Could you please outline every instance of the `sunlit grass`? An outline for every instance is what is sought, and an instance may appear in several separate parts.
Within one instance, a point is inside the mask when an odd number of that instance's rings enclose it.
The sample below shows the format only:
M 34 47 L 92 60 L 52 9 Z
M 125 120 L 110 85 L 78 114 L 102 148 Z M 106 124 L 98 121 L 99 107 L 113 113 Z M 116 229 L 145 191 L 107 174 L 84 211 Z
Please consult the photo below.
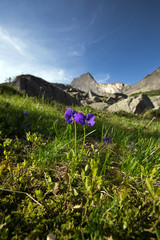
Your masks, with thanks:
M 74 124 L 67 124 L 64 118 L 65 111 L 68 107 L 54 102 L 52 103 L 24 96 L 2 93 L 0 97 L 0 222 L 0 234 L 2 239 L 44 239 L 51 232 L 59 239 L 111 239 L 158 239 L 160 228 L 160 136 L 160 122 L 159 115 L 154 112 L 150 111 L 144 115 L 136 115 L 123 112 L 115 114 L 97 111 L 82 107 L 70 107 L 77 112 L 82 112 L 86 116 L 89 112 L 95 115 L 95 123 L 93 127 L 85 126 L 85 130 L 80 124 L 76 124 L 76 136 Z M 107 137 L 112 141 L 106 142 L 102 140 Z

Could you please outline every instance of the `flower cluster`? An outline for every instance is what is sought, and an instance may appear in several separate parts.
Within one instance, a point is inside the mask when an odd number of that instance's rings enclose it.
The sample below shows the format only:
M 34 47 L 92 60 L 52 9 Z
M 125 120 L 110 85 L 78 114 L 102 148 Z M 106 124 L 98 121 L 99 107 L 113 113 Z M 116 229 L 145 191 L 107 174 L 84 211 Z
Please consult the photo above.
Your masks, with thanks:
M 24 112 L 23 115 L 26 116 L 29 114 L 26 112 Z
M 134 142 L 131 142 L 130 150 L 134 149 L 133 148 Z
M 103 140 L 106 144 L 107 145 L 112 142 L 110 138 L 105 136 Z
M 74 121 L 81 125 L 89 124 L 87 125 L 92 127 L 95 123 L 94 118 L 95 120 L 95 116 L 93 114 L 89 113 L 88 113 L 86 117 L 82 112 L 78 113 L 70 108 L 69 108 L 65 111 L 65 115 L 64 117 L 68 124 L 73 124 Z

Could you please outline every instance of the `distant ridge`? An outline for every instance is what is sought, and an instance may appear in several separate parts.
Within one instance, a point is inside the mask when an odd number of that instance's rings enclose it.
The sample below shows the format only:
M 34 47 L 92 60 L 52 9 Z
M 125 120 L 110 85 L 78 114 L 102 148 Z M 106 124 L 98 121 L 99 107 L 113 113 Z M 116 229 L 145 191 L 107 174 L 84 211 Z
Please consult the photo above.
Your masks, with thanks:
M 109 94 L 120 94 L 129 95 L 149 92 L 155 90 L 160 90 L 160 67 L 153 72 L 144 77 L 142 80 L 133 85 L 125 84 L 118 82 L 113 83 L 101 84 L 97 83 L 93 77 L 89 72 L 83 74 L 76 78 L 74 78 L 70 85 L 75 89 L 88 93 L 90 90 L 100 96 L 109 96 Z M 72 101 L 68 95 L 63 93 L 68 91 L 68 86 L 63 84 L 57 83 L 50 83 L 42 79 L 29 74 L 21 75 L 16 77 L 14 81 L 10 84 L 18 88 L 18 89 L 25 90 L 29 95 L 40 96 L 44 95 L 47 98 L 59 101 L 68 104 Z M 63 90 L 60 94 L 59 90 Z M 58 96 L 61 95 L 61 98 Z
M 150 74 L 149 74 L 142 79 L 142 80 L 137 83 L 133 85 L 128 86 L 124 89 L 124 93 L 127 94 L 132 94 L 140 92 L 144 92 L 154 90 L 160 89 L 160 67 L 155 70 L 155 71 Z

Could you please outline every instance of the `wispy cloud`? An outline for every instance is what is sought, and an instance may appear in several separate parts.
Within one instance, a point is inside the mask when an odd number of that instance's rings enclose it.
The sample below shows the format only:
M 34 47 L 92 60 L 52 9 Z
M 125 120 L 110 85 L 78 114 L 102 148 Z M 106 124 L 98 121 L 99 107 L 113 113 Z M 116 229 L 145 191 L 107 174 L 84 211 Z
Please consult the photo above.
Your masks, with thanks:
M 69 56 L 80 56 L 84 55 L 86 48 L 84 43 L 78 43 L 76 47 L 70 47 Z
M 95 23 L 97 18 L 98 18 L 99 13 L 102 8 L 102 7 L 100 4 L 96 11 L 92 16 L 87 26 L 87 28 L 88 28 L 92 27 Z
M 0 68 L 3 70 L 0 70 L 0 76 L 1 76 L 0 80 L 1 84 L 3 82 L 10 77 L 13 79 L 17 76 L 23 74 L 30 74 L 41 78 L 49 82 L 55 83 L 59 83 L 70 84 L 73 79 L 76 75 L 73 74 L 64 69 L 54 68 L 48 68 L 45 66 L 41 66 L 21 65 L 16 65 L 8 66 L 10 65 L 3 63 L 5 62 L 0 62 Z
M 53 69 L 48 69 L 47 71 L 47 69 L 39 71 L 35 71 L 35 76 L 38 76 L 50 82 L 59 83 L 70 83 L 71 81 L 71 75 L 64 69 L 59 68 L 55 68 Z
M 72 56 L 81 56 L 81 52 L 76 50 L 74 50 L 70 52 L 69 55 Z
M 64 27 L 54 28 L 53 32 L 54 30 L 54 32 L 63 33 L 67 33 L 72 31 L 75 30 L 76 27 L 72 25 L 71 25 Z
M 19 39 L 13 36 L 12 36 L 6 31 L 1 27 L 0 28 L 0 41 L 3 46 L 10 47 L 14 50 L 19 54 L 24 57 L 27 57 L 28 55 L 28 54 L 25 49 L 26 49 L 26 47 L 24 43 L 25 42 L 23 42 Z
M 89 44 L 96 44 L 102 41 L 106 38 L 106 35 L 101 36 L 103 37 L 96 38 L 90 41 Z
M 81 39 L 76 38 L 71 41 L 64 42 L 59 36 L 50 34 L 46 40 L 46 36 L 39 38 L 39 32 L 33 32 L 33 30 L 21 29 L 6 28 L 0 24 L 0 82 L 4 82 L 7 78 L 11 77 L 13 78 L 18 75 L 25 74 L 31 74 L 42 78 L 50 82 L 57 82 L 61 83 L 68 84 L 76 77 L 80 75 L 86 71 L 86 67 L 85 60 L 80 65 L 79 61 L 79 57 L 84 56 L 87 47 L 87 43 Z M 71 35 L 63 35 L 69 37 Z
M 97 17 L 97 12 L 92 18 L 89 23 L 88 26 L 88 28 L 92 26 L 94 23 Z
M 40 77 L 49 82 L 62 83 L 67 84 L 65 83 L 70 83 L 73 79 L 72 73 L 62 68 L 57 68 L 49 67 L 45 65 L 33 64 L 26 63 L 16 64 L 17 63 L 13 64 L 10 65 L 8 62 L 0 60 L 0 75 L 1 77 L 0 82 L 3 82 L 10 77 L 13 79 L 18 75 L 25 74 L 30 74 L 35 76 Z
M 18 75 L 23 74 L 31 74 L 42 78 L 50 82 L 54 82 L 69 83 L 72 81 L 72 74 L 64 68 L 57 65 L 54 66 L 54 58 L 56 58 L 57 60 L 56 51 L 53 57 L 53 51 L 52 53 L 40 43 L 36 42 L 36 39 L 31 38 L 29 34 L 26 33 L 24 40 L 20 35 L 14 35 L 9 29 L 5 29 L 0 26 L 0 53 L 1 57 L 0 62 L 0 82 L 4 82 L 9 76 L 13 78 Z M 26 40 L 27 37 L 27 42 Z
M 97 82 L 98 83 L 105 84 L 109 83 L 109 81 L 111 77 L 110 78 L 110 73 L 105 73 L 107 74 L 99 74 L 95 75 L 95 79 Z
M 18 75 L 22 74 L 23 73 L 22 70 L 19 69 L 21 69 L 20 66 L 13 65 L 8 62 L 4 60 L 0 60 L 0 78 L 1 76 L 0 80 L 1 84 L 3 82 L 10 77 L 13 78 Z

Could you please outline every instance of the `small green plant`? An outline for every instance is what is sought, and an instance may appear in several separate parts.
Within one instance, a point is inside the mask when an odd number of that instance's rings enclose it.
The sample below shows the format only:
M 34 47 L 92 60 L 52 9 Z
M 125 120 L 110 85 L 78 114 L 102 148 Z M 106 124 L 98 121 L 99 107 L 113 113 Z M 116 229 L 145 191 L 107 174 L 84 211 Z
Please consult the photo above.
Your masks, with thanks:
M 96 192 L 99 191 L 100 191 L 101 186 L 102 182 L 102 177 L 100 176 L 98 176 L 98 172 L 99 162 L 93 159 L 91 159 L 90 164 L 90 173 L 88 176 L 87 172 L 89 168 L 89 166 L 88 164 L 86 165 L 84 171 L 83 168 L 81 173 L 82 179 L 82 181 L 84 185 L 89 199 L 91 199 Z

